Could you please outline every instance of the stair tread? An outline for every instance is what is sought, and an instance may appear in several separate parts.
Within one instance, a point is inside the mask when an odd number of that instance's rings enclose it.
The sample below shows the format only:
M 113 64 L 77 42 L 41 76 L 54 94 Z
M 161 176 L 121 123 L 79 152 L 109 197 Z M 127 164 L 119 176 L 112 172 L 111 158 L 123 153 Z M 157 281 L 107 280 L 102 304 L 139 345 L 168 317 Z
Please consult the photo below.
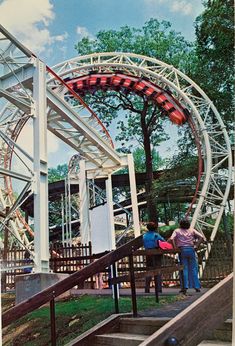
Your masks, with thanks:
M 96 335 L 96 337 L 109 338 L 118 338 L 128 340 L 137 340 L 142 341 L 146 339 L 147 339 L 148 335 L 140 334 L 138 334 L 124 333 L 115 332 L 113 333 L 100 334 Z
M 197 345 L 200 346 L 232 346 L 232 343 L 230 342 L 215 340 L 204 340 L 199 344 Z
M 172 319 L 168 317 L 144 317 L 134 318 L 128 317 L 130 318 L 120 318 L 120 324 L 124 323 L 127 324 L 140 324 L 157 325 L 166 323 Z

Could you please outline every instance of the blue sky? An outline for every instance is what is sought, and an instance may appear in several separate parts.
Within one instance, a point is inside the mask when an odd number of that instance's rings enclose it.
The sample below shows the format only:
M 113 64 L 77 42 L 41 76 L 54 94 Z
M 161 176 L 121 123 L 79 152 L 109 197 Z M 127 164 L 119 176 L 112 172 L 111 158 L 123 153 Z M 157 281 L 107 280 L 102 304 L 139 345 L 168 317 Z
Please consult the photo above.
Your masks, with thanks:
M 189 40 L 194 40 L 194 23 L 195 19 L 203 10 L 202 0 L 0 0 L 0 23 L 4 26 L 22 42 L 50 66 L 76 56 L 76 52 L 74 48 L 75 43 L 80 39 L 85 36 L 93 37 L 99 30 L 108 29 L 117 29 L 125 25 L 140 28 L 145 22 L 151 18 L 170 21 L 174 30 L 181 32 L 184 37 Z M 63 153 L 64 161 L 58 163 L 66 163 L 72 152 L 56 140 L 51 134 L 49 137 L 49 165 L 54 166 L 58 164 L 56 152 Z M 170 130 L 173 139 L 176 132 L 173 126 Z
M 76 52 L 74 48 L 75 43 L 84 36 L 94 36 L 99 30 L 108 29 L 117 29 L 125 25 L 136 27 L 141 27 L 148 20 L 152 17 L 161 20 L 167 20 L 171 22 L 173 29 L 182 33 L 185 38 L 190 40 L 194 40 L 194 24 L 195 18 L 203 11 L 203 6 L 200 0 L 93 0 L 0 0 L 0 22 L 29 48 L 40 56 L 50 66 L 61 61 L 75 56 Z
M 152 17 L 156 17 L 160 20 L 168 20 L 172 23 L 175 30 L 181 32 L 188 40 L 194 40 L 194 28 L 193 23 L 197 15 L 201 12 L 203 8 L 200 0 L 193 0 L 189 1 L 183 0 L 118 0 L 54 0 L 53 4 L 56 11 L 56 17 L 51 26 L 51 31 L 58 35 L 68 33 L 62 54 L 63 58 L 72 57 L 77 54 L 74 49 L 74 43 L 84 35 L 94 36 L 100 30 L 117 29 L 125 25 L 136 27 L 142 27 L 144 23 Z

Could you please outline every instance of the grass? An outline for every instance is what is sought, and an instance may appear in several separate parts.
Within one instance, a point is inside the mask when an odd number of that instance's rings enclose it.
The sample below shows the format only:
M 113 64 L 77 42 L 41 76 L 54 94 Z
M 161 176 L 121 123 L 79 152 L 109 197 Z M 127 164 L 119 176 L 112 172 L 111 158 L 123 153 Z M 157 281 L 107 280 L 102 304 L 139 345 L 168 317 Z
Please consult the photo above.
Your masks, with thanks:
M 57 346 L 65 345 L 66 343 L 114 313 L 114 300 L 110 297 L 82 295 L 76 298 L 71 298 L 64 301 L 56 302 L 56 330 L 58 339 Z M 45 306 L 22 318 L 16 322 L 3 329 L 3 346 L 43 346 L 50 345 L 50 322 L 49 307 Z M 177 296 L 164 296 L 160 297 L 160 302 L 156 304 L 154 296 L 137 297 L 138 311 L 149 310 L 154 309 L 163 305 L 172 303 L 179 299 Z M 120 313 L 131 312 L 131 297 L 121 297 L 119 303 Z M 8 309 L 12 305 L 14 297 L 9 295 L 5 296 L 3 294 L 2 303 L 4 310 Z

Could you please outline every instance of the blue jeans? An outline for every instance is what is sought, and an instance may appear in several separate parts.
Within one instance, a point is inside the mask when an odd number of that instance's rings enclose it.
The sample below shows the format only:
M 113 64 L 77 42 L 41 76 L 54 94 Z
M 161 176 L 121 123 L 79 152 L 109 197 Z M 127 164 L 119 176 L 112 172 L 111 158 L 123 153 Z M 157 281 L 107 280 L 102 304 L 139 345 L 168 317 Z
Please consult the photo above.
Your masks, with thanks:
M 199 289 L 201 286 L 198 276 L 198 264 L 194 248 L 192 247 L 182 247 L 180 248 L 181 252 L 179 256 L 180 260 L 180 263 L 184 266 L 183 273 L 183 283 L 184 289 L 192 288 Z

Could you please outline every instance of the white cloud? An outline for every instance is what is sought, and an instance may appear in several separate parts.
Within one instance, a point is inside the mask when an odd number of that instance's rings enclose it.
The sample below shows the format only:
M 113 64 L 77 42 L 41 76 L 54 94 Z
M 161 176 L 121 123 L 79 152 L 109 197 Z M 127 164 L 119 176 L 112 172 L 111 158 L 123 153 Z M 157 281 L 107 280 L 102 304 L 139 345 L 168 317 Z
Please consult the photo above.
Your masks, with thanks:
M 56 41 L 64 41 L 68 36 L 67 32 L 56 36 L 52 36 L 48 28 L 50 23 L 54 20 L 55 16 L 53 9 L 53 6 L 49 0 L 4 0 L 0 5 L 0 22 L 4 27 L 18 38 L 29 49 L 36 53 L 40 53 L 44 51 L 48 45 L 50 45 Z
M 170 11 L 171 12 L 194 17 L 194 16 L 198 15 L 198 11 L 200 10 L 202 6 L 201 2 L 198 2 L 198 0 L 144 0 L 146 6 L 150 8 L 152 12 L 153 11 L 159 11 L 164 5 L 164 7 L 169 9 Z
M 189 15 L 193 14 L 193 8 L 192 4 L 187 1 L 181 0 L 175 0 L 177 1 L 173 1 L 170 7 L 170 10 L 173 12 L 177 12 L 181 13 L 185 15 Z
M 55 36 L 55 41 L 60 41 L 61 42 L 67 39 L 69 35 L 68 34 L 66 31 L 64 34 L 59 35 Z
M 78 35 L 80 40 L 81 39 L 84 37 L 94 38 L 92 34 L 90 33 L 86 27 L 78 26 L 77 25 L 76 32 Z

